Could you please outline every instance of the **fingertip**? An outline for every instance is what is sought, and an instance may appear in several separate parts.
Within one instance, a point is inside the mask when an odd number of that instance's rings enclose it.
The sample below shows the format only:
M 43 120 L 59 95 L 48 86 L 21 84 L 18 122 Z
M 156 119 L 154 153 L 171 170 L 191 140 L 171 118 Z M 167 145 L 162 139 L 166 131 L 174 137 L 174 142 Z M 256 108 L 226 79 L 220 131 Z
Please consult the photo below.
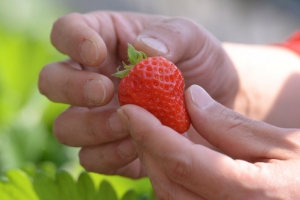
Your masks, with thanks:
M 115 94 L 115 90 L 113 82 L 107 77 L 101 74 L 96 73 L 82 70 L 79 70 L 74 67 L 73 61 L 68 61 L 66 62 L 52 63 L 45 66 L 41 71 L 39 77 L 38 86 L 40 93 L 46 96 L 51 101 L 69 104 L 76 106 L 92 107 L 101 106 L 108 104 L 113 98 Z
M 135 40 L 133 44 L 135 47 L 137 49 L 144 52 L 147 56 L 151 57 L 152 56 L 160 56 L 167 57 L 168 54 L 170 50 L 169 49 L 166 44 L 166 43 L 159 39 L 152 36 L 153 37 L 146 35 L 139 35 Z
M 67 45 L 66 44 L 67 53 L 70 57 L 82 64 L 88 66 L 95 67 L 93 66 L 98 66 L 102 63 L 103 63 L 107 56 L 107 49 L 105 44 L 103 40 L 98 33 L 94 31 L 94 30 L 87 26 L 82 24 L 81 26 L 80 26 L 75 30 L 77 33 L 73 35 L 73 36 Z
M 107 55 L 107 51 L 106 46 L 103 40 L 99 34 L 92 28 L 88 24 L 88 19 L 85 18 L 85 16 L 79 13 L 72 13 L 61 17 L 54 22 L 50 37 L 52 45 L 58 50 L 64 54 L 68 55 L 73 59 L 77 61 L 82 64 L 89 66 L 97 66 L 101 64 L 105 59 Z
M 83 62 L 81 62 L 89 66 L 97 66 L 101 64 L 105 59 L 107 54 L 106 47 L 102 39 L 100 38 L 91 38 L 84 37 L 82 40 L 82 41 L 79 46 L 79 51 L 81 58 Z
M 212 98 L 201 86 L 197 85 L 193 85 L 188 88 L 187 93 L 188 93 L 187 98 L 189 98 L 189 103 L 192 103 L 192 105 L 198 108 L 203 109 L 211 104 L 215 102 Z
M 199 42 L 195 42 L 195 39 L 201 40 L 202 31 L 196 23 L 186 18 L 179 17 L 177 18 L 165 18 L 158 21 L 148 26 L 138 35 L 133 44 L 138 50 L 143 51 L 149 56 L 162 56 L 175 63 L 180 60 L 184 60 L 192 57 L 199 53 L 200 47 Z
M 131 135 L 131 136 L 134 140 L 138 140 L 141 138 L 145 138 L 141 135 L 145 135 L 150 134 L 158 127 L 163 126 L 160 121 L 149 112 L 143 108 L 135 105 L 131 105 L 129 104 L 121 107 L 117 112 L 123 125 L 126 129 Z
M 83 89 L 84 91 L 84 95 L 89 105 L 99 106 L 108 104 L 110 102 L 114 95 L 114 86 L 112 82 L 108 77 L 104 76 L 97 76 L 97 77 L 89 79 L 88 79 L 84 85 Z
M 50 63 L 46 65 L 41 69 L 41 70 L 39 74 L 38 81 L 38 86 L 39 92 L 43 95 L 48 96 L 49 80 L 49 70 L 50 72 L 53 65 L 54 67 L 55 63 Z

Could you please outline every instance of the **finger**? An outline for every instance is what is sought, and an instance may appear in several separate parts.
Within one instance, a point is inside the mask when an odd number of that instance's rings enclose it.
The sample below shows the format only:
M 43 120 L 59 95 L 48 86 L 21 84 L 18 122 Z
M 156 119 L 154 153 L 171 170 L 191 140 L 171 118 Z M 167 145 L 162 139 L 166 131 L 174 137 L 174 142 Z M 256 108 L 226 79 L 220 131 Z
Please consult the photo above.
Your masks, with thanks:
M 114 86 L 111 80 L 105 76 L 96 73 L 80 70 L 70 66 L 75 64 L 70 61 L 68 62 L 53 63 L 44 67 L 40 73 L 38 86 L 41 93 L 51 100 L 57 102 L 69 104 L 77 106 L 99 106 L 107 104 L 113 98 L 114 94 Z
M 176 62 L 180 60 L 185 60 L 194 56 L 200 52 L 206 41 L 210 41 L 210 36 L 207 32 L 194 22 L 188 19 L 184 18 L 166 18 L 165 20 L 161 20 L 150 24 L 145 29 L 141 31 L 137 37 L 134 42 L 134 46 L 138 49 L 144 52 L 149 56 L 155 56 L 159 55 L 164 57 L 168 59 L 173 62 Z M 200 41 L 195 43 L 195 40 Z
M 290 129 L 284 129 L 272 126 L 263 122 L 255 121 L 239 114 L 223 106 L 215 101 L 199 86 L 193 85 L 186 91 L 186 105 L 194 128 L 211 144 L 232 157 L 244 159 L 251 161 L 255 161 L 259 159 L 270 159 L 268 158 L 287 159 L 299 154 L 299 143 L 297 131 Z
M 146 175 L 144 169 L 141 164 L 137 158 L 136 148 L 134 144 L 130 138 L 126 138 L 128 139 L 121 140 L 106 144 L 97 146 L 89 147 L 84 147 L 79 151 L 80 164 L 88 171 L 104 174 L 115 175 L 120 175 L 129 177 L 134 178 L 140 178 Z
M 156 197 L 156 199 L 166 199 L 179 200 L 186 199 L 193 200 L 191 199 L 200 200 L 205 200 L 202 197 L 187 189 L 181 185 L 174 182 L 166 175 L 164 171 L 156 162 L 153 158 L 141 149 L 138 149 L 139 158 L 140 157 L 141 157 L 149 178 L 153 187 Z
M 150 24 L 141 31 L 133 43 L 136 48 L 137 49 L 144 52 L 149 56 L 162 56 L 173 62 L 181 71 L 185 79 L 185 83 L 187 87 L 193 84 L 201 85 L 216 99 L 224 105 L 232 107 L 232 103 L 237 91 L 238 79 L 236 70 L 228 56 L 223 49 L 220 42 L 215 37 L 202 27 L 190 20 L 185 18 L 167 18 Z
M 158 21 L 165 17 L 126 12 L 110 12 L 104 11 L 102 12 L 93 12 L 82 15 L 77 13 L 69 14 L 60 18 L 54 23 L 51 35 L 52 44 L 61 52 L 69 55 L 73 59 L 84 65 L 93 66 L 97 66 L 109 58 L 109 53 L 113 55 L 119 54 L 122 60 L 126 61 L 127 44 L 133 42 L 139 32 L 152 21 Z
M 58 19 L 53 25 L 51 36 L 51 41 L 54 46 L 60 51 L 65 54 L 67 54 L 73 59 L 77 61 L 82 64 L 90 66 L 98 66 L 103 62 L 106 57 L 107 53 L 106 46 L 104 42 L 100 36 L 94 29 L 89 26 L 90 22 L 82 15 L 77 13 L 73 13 L 64 16 Z
M 60 143 L 69 146 L 77 147 L 92 146 L 106 143 L 122 139 L 129 136 L 121 123 L 114 107 L 104 109 L 100 108 L 95 108 L 91 109 L 82 107 L 70 107 L 56 118 L 54 123 L 53 130 L 54 134 Z
M 238 191 L 245 194 L 249 188 L 245 179 L 250 178 L 254 181 L 257 177 L 257 169 L 254 165 L 241 161 L 234 161 L 229 157 L 205 147 L 201 145 L 196 145 L 183 136 L 177 133 L 173 130 L 161 124 L 155 117 L 145 110 L 139 107 L 131 105 L 127 105 L 118 110 L 118 114 L 123 124 L 130 132 L 131 136 L 137 147 L 141 161 L 147 166 L 147 157 L 146 153 L 157 163 L 167 176 L 173 181 L 201 196 L 208 199 L 225 199 Z M 150 173 L 151 171 L 147 169 L 147 173 Z M 139 152 L 145 152 L 141 154 Z

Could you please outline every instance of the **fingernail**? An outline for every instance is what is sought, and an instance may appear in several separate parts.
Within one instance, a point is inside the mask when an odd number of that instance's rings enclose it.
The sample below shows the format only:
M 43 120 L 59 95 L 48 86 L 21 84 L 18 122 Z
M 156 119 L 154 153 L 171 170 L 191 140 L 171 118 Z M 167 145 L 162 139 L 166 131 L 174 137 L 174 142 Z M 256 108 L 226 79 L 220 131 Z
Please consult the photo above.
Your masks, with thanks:
M 123 125 L 123 126 L 128 132 L 130 129 L 130 125 L 129 120 L 127 115 L 122 109 L 118 109 L 117 112 L 118 116 L 120 120 Z
M 98 58 L 98 51 L 96 43 L 91 40 L 87 39 L 81 43 L 80 49 L 81 55 L 81 56 L 87 63 L 92 64 L 96 62 Z
M 123 141 L 122 141 L 117 148 L 118 148 L 118 150 L 121 156 L 126 158 L 127 157 L 131 157 L 135 155 L 136 153 L 136 148 L 134 143 L 131 139 L 127 139 Z
M 106 90 L 103 83 L 100 79 L 91 79 L 86 82 L 84 88 L 84 94 L 86 98 L 89 102 L 90 104 L 95 105 L 101 105 L 104 101 L 106 97 Z
M 214 102 L 214 101 L 205 90 L 201 87 L 197 85 L 192 85 L 189 90 L 192 100 L 193 104 L 198 107 L 200 108 L 204 108 L 208 106 L 212 103 Z
M 163 54 L 167 54 L 169 51 L 169 50 L 164 43 L 156 39 L 150 37 L 144 36 L 143 35 L 140 39 L 140 41 L 146 45 L 148 47 Z
M 125 135 L 126 131 L 117 113 L 118 112 L 114 112 L 109 116 L 108 123 L 108 124 L 112 132 L 112 133 L 120 135 Z

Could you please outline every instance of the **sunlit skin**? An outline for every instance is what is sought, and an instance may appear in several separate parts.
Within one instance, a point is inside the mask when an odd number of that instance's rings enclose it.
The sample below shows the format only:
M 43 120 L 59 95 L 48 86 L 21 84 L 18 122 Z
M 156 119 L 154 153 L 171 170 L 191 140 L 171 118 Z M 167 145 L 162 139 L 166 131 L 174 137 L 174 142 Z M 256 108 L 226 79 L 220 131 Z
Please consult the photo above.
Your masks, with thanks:
M 299 145 L 300 95 L 300 79 L 299 56 L 289 50 L 276 46 L 229 44 L 221 44 L 207 31 L 192 21 L 182 18 L 173 18 L 132 13 L 106 12 L 94 12 L 83 15 L 79 14 L 70 14 L 62 17 L 55 22 L 51 34 L 52 44 L 61 52 L 70 56 L 69 60 L 46 65 L 40 73 L 39 82 L 39 91 L 53 101 L 72 105 L 57 118 L 54 124 L 54 134 L 61 143 L 70 146 L 82 147 L 79 156 L 81 164 L 86 170 L 104 174 L 116 174 L 133 178 L 148 176 L 158 199 L 297 199 L 300 195 L 298 187 L 300 178 L 299 169 Z M 126 57 L 126 51 L 128 42 L 149 56 L 160 55 L 173 62 L 182 72 L 186 82 L 185 100 L 193 127 L 186 133 L 182 135 L 163 125 L 152 115 L 142 108 L 132 105 L 119 106 L 116 96 L 116 90 L 119 80 L 111 76 Z

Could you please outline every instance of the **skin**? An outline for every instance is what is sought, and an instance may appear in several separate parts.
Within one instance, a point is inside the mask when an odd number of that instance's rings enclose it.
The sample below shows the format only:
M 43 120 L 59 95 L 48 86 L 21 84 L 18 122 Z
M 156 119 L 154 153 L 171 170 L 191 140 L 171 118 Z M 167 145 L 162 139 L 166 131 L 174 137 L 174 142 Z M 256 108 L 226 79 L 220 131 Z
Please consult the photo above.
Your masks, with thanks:
M 119 109 L 118 113 L 124 125 L 132 138 L 132 145 L 136 147 L 136 151 L 145 168 L 154 188 L 157 199 L 275 199 L 297 199 L 300 195 L 298 187 L 300 181 L 298 168 L 300 163 L 300 145 L 299 141 L 300 131 L 296 129 L 289 129 L 279 128 L 260 121 L 255 121 L 231 110 L 214 101 L 200 86 L 193 85 L 187 90 L 185 95 L 190 116 L 194 127 L 204 138 L 219 149 L 222 153 L 193 142 L 169 128 L 164 126 L 152 115 L 142 108 L 132 105 L 126 105 Z
M 54 23 L 51 35 L 51 41 L 58 51 L 68 55 L 70 59 L 60 62 L 48 64 L 42 69 L 39 79 L 39 91 L 54 102 L 70 104 L 70 108 L 57 117 L 54 124 L 54 134 L 61 144 L 82 148 L 79 155 L 81 165 L 88 171 L 106 174 L 116 174 L 134 178 L 149 176 L 158 199 L 295 199 L 300 195 L 297 188 L 300 176 L 297 169 L 299 158 L 299 129 L 290 129 L 299 127 L 300 112 L 298 104 L 300 96 L 293 91 L 299 91 L 299 81 L 295 77 L 299 76 L 299 57 L 294 53 L 279 47 L 221 44 L 207 31 L 190 20 L 182 18 L 171 18 L 133 13 L 105 12 L 95 12 L 83 15 L 74 13 L 61 17 Z M 145 110 L 137 106 L 127 105 L 120 108 L 116 96 L 119 79 L 111 77 L 122 61 L 126 61 L 127 42 L 133 44 L 136 49 L 143 51 L 149 56 L 162 55 L 177 65 L 182 72 L 186 82 L 186 102 L 193 126 L 187 133 L 180 135 L 168 127 L 162 126 L 158 120 Z M 274 125 L 288 128 L 280 128 Z

